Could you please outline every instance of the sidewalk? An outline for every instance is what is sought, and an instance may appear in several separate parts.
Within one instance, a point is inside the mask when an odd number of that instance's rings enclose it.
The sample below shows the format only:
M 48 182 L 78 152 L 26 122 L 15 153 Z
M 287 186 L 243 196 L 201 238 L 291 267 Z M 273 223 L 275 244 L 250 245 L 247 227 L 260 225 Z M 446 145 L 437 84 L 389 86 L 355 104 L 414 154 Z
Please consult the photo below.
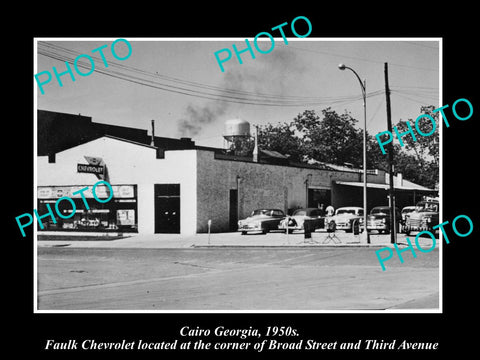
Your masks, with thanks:
M 273 232 L 265 235 L 259 234 L 222 233 L 185 235 L 173 234 L 125 234 L 121 237 L 109 236 L 103 234 L 98 236 L 95 240 L 87 240 L 92 234 L 50 233 L 41 233 L 42 240 L 37 241 L 38 247 L 100 248 L 196 248 L 219 247 L 378 247 L 394 247 L 390 242 L 390 235 L 370 234 L 370 244 L 362 243 L 360 236 L 340 231 L 330 235 L 323 230 L 312 233 L 311 239 L 306 239 L 303 232 L 296 233 L 287 235 L 279 232 Z M 418 238 L 419 245 L 426 250 L 432 248 L 432 240 L 429 236 Z M 397 234 L 397 246 L 402 249 L 408 245 L 405 234 Z M 409 236 L 411 244 L 415 247 L 415 233 Z M 439 247 L 440 239 L 436 239 L 436 247 Z

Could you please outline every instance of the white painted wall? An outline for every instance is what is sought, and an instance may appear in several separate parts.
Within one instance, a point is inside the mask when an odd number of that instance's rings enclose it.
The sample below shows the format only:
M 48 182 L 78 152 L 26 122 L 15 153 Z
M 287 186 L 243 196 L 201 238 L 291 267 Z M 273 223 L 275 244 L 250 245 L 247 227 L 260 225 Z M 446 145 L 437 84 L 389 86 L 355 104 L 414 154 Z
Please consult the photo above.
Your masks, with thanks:
M 107 166 L 110 183 L 114 185 L 121 184 L 136 184 L 138 193 L 137 201 L 139 233 L 154 233 L 154 184 L 179 183 L 181 194 L 180 212 L 181 234 L 194 234 L 196 230 L 196 204 L 197 200 L 196 191 L 196 150 L 165 151 L 165 159 L 157 159 L 155 148 L 113 138 L 106 136 L 56 154 L 56 163 L 48 163 L 48 157 L 37 157 L 37 186 L 60 185 L 94 185 L 98 180 L 94 174 L 77 173 L 77 163 L 87 163 L 84 156 L 102 157 Z

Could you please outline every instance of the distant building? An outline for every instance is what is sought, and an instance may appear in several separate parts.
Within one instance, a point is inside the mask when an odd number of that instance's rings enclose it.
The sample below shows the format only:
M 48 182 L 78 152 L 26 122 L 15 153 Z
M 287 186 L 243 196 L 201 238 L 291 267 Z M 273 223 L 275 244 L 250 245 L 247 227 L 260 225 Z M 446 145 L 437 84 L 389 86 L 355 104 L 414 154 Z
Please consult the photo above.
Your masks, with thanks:
M 189 138 L 173 139 L 149 134 L 146 130 L 96 123 L 89 117 L 38 110 L 37 187 L 37 210 L 40 215 L 47 212 L 46 203 L 53 203 L 62 196 L 73 197 L 77 209 L 74 217 L 53 223 L 48 217 L 44 218 L 46 231 L 130 231 L 144 233 L 173 233 L 190 234 L 206 232 L 208 220 L 212 220 L 211 232 L 235 231 L 238 219 L 246 217 L 256 208 L 281 208 L 287 213 L 304 206 L 332 205 L 336 208 L 343 206 L 362 206 L 362 171 L 348 166 L 338 166 L 330 164 L 295 164 L 279 153 L 259 150 L 257 159 L 226 154 L 223 149 L 198 146 Z M 368 208 L 388 204 L 388 174 L 381 170 L 369 170 L 367 174 L 368 188 Z M 399 208 L 414 204 L 423 195 L 433 195 L 437 192 L 402 179 L 400 173 L 396 178 L 396 203 Z M 113 200 L 103 204 L 87 199 L 91 209 L 86 209 L 80 195 L 71 196 L 79 188 L 95 184 L 102 177 L 113 186 Z M 94 160 L 104 168 L 103 177 L 82 170 Z M 66 213 L 71 210 L 68 202 L 61 202 L 60 210 Z

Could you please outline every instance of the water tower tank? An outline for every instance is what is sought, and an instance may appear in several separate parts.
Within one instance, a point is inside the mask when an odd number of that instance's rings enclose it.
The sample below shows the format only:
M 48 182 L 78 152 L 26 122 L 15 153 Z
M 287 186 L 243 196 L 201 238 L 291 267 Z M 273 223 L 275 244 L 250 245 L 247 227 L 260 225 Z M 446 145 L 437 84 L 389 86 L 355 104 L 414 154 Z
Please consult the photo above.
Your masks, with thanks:
M 238 118 L 236 119 L 231 119 L 226 121 L 224 125 L 224 133 L 223 137 L 228 141 L 232 142 L 235 138 L 244 137 L 250 137 L 250 123 L 247 121 Z

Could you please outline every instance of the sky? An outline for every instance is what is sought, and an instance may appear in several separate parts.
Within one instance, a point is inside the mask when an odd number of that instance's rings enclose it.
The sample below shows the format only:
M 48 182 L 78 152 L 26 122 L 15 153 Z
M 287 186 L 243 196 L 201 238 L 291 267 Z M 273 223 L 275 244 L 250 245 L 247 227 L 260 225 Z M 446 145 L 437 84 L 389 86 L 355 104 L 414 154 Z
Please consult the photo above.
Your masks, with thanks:
M 151 120 L 155 120 L 155 135 L 167 137 L 191 137 L 198 145 L 222 147 L 226 144 L 223 138 L 225 120 L 241 118 L 253 125 L 261 125 L 288 122 L 305 110 L 315 110 L 317 114 L 329 107 L 340 113 L 348 112 L 359 121 L 358 126 L 363 126 L 363 103 L 360 83 L 352 71 L 340 71 L 337 64 L 342 63 L 355 70 L 366 83 L 367 95 L 367 131 L 373 135 L 386 129 L 386 116 L 384 62 L 388 63 L 392 118 L 393 125 L 400 120 L 416 119 L 423 105 L 440 106 L 441 45 L 438 39 L 410 38 L 397 39 L 385 38 L 346 39 L 342 38 L 287 38 L 288 44 L 280 37 L 274 39 L 273 48 L 269 53 L 260 53 L 254 46 L 253 38 L 248 38 L 256 58 L 247 51 L 240 54 L 243 63 L 239 64 L 232 47 L 233 43 L 240 51 L 246 48 L 245 38 L 153 38 L 126 38 L 131 46 L 130 52 L 124 41 L 118 41 L 114 48 L 119 60 L 112 55 L 111 44 L 118 38 L 37 38 L 35 49 L 37 53 L 34 66 L 34 75 L 47 70 L 52 74 L 52 80 L 43 86 L 43 95 L 34 79 L 37 109 L 90 116 L 94 122 L 104 123 L 150 130 Z M 73 60 L 82 53 L 93 58 L 95 71 L 85 76 L 78 75 L 72 66 L 75 82 L 67 75 L 61 76 L 62 88 L 53 75 L 53 66 L 60 73 L 66 70 L 65 59 Z M 223 63 L 223 73 L 213 53 L 228 48 L 232 54 L 231 59 Z M 79 58 L 79 71 L 87 74 L 92 67 L 85 56 Z M 273 44 L 267 37 L 261 37 L 257 44 L 260 49 L 267 52 Z M 108 67 L 104 64 L 99 51 L 91 51 L 107 44 L 102 50 Z M 228 54 L 224 51 L 218 54 L 221 59 Z M 39 79 L 44 82 L 47 76 L 43 74 Z

